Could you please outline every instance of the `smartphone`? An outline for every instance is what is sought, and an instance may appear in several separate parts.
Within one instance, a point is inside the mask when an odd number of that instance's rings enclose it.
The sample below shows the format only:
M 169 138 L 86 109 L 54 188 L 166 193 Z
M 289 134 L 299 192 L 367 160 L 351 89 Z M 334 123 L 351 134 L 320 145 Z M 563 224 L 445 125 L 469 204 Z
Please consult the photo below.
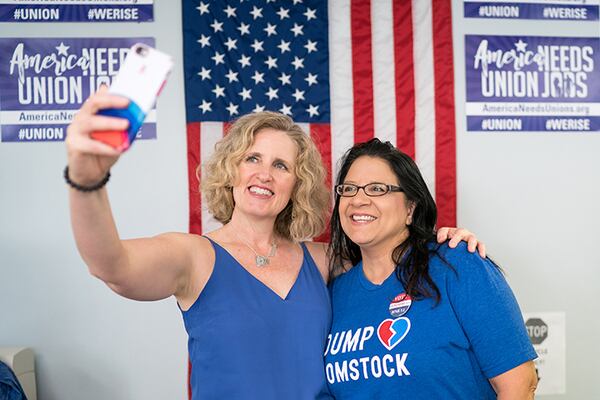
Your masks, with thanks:
M 109 93 L 126 97 L 131 101 L 126 109 L 102 109 L 97 114 L 115 117 L 125 118 L 129 120 L 129 127 L 127 131 L 98 131 L 91 134 L 91 138 L 105 143 L 121 151 L 127 150 L 133 142 L 147 114 L 153 107 L 157 98 L 164 86 L 172 68 L 173 64 L 171 57 L 145 44 L 137 43 L 131 47 L 119 71 L 109 87 Z

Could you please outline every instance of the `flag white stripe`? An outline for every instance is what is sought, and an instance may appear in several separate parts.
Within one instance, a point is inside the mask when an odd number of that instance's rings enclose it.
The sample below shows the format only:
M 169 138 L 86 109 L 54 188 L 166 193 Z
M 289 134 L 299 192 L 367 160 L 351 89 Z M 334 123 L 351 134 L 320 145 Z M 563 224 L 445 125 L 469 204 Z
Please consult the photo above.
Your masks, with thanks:
M 415 93 L 415 158 L 426 183 L 435 199 L 435 114 L 433 51 L 432 2 L 427 0 L 412 0 L 413 30 Z
M 396 112 L 395 85 L 394 50 L 393 13 L 392 0 L 371 1 L 372 39 L 373 80 L 374 116 L 374 135 L 382 140 L 391 142 L 396 146 Z
M 310 136 L 310 123 L 297 123 L 297 124 L 304 132 Z
M 328 10 L 329 17 L 330 75 L 331 134 L 332 152 L 332 171 L 334 178 L 337 174 L 338 168 L 337 162 L 348 148 L 349 149 L 354 143 L 353 98 L 351 36 L 350 13 L 350 0 L 330 0 Z
M 220 122 L 202 122 L 200 129 L 200 147 L 201 155 L 200 159 L 202 164 L 206 163 L 213 152 L 215 144 L 223 137 L 224 128 L 224 124 Z M 215 219 L 207 210 L 204 193 L 202 196 L 201 204 L 202 220 L 202 232 L 204 233 L 212 231 L 221 227 L 223 225 Z

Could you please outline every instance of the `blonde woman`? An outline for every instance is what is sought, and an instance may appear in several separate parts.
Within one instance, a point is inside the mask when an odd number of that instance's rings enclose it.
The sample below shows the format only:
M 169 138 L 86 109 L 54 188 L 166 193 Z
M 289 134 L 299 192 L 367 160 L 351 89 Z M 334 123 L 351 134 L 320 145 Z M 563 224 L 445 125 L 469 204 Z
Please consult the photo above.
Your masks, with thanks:
M 290 118 L 278 113 L 264 112 L 243 116 L 231 126 L 227 135 L 217 145 L 213 156 L 204 168 L 203 187 L 209 210 L 224 226 L 203 236 L 181 233 L 167 233 L 148 238 L 121 240 L 112 217 L 105 185 L 112 165 L 118 160 L 119 152 L 90 138 L 92 131 L 120 130 L 126 128 L 127 121 L 95 115 L 99 109 L 125 107 L 128 100 L 108 94 L 103 89 L 87 100 L 70 125 L 67 138 L 68 162 L 65 177 L 70 186 L 70 202 L 73 231 L 79 250 L 91 273 L 103 281 L 118 294 L 135 300 L 157 300 L 175 296 L 182 313 L 189 340 L 192 398 L 304 399 L 329 398 L 323 365 L 323 353 L 331 318 L 330 302 L 326 284 L 328 280 L 328 262 L 325 245 L 303 241 L 321 233 L 325 227 L 329 205 L 329 195 L 320 156 L 313 142 Z M 467 231 L 460 231 L 453 240 L 457 241 L 466 235 L 473 247 L 475 240 Z

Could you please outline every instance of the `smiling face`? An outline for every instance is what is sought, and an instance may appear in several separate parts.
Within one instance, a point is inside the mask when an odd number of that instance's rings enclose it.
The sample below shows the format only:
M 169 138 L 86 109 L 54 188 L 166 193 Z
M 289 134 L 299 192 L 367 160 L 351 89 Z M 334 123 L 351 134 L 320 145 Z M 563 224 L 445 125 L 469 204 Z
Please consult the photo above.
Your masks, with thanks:
M 243 156 L 238 169 L 237 178 L 233 188 L 233 195 L 235 203 L 234 213 L 244 213 L 247 217 L 260 218 L 275 218 L 285 207 L 291 198 L 296 181 L 294 170 L 298 152 L 296 144 L 285 132 L 269 128 L 265 128 L 256 133 L 253 144 Z
M 361 188 L 354 197 L 341 197 L 339 201 L 339 216 L 342 228 L 346 235 L 364 251 L 380 251 L 392 253 L 393 249 L 407 238 L 409 233 L 408 226 L 412 219 L 413 205 L 407 201 L 405 194 L 401 192 L 389 192 L 384 195 L 376 197 L 368 197 Z M 362 156 L 354 161 L 350 167 L 343 183 L 361 186 L 371 183 L 381 183 L 402 186 L 395 174 L 386 161 L 378 157 Z

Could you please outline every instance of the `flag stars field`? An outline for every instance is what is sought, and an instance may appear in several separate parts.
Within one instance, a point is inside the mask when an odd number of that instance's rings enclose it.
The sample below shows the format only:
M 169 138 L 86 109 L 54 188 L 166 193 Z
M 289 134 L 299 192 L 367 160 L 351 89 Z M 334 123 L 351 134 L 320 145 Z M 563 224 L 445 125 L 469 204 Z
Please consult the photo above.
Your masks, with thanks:
M 229 121 L 240 115 L 261 110 L 279 111 L 299 121 L 322 120 L 324 106 L 328 116 L 329 105 L 322 104 L 323 99 L 328 97 L 329 86 L 328 75 L 328 55 L 319 50 L 327 50 L 327 25 L 317 19 L 321 13 L 325 14 L 314 0 L 273 1 L 259 0 L 245 0 L 220 6 L 217 2 L 191 0 L 194 13 L 184 13 L 184 19 L 188 14 L 197 21 L 192 28 L 196 35 L 195 39 L 197 67 L 193 81 L 198 87 L 194 92 L 196 112 L 204 119 Z M 321 104 L 320 109 L 313 104 Z

